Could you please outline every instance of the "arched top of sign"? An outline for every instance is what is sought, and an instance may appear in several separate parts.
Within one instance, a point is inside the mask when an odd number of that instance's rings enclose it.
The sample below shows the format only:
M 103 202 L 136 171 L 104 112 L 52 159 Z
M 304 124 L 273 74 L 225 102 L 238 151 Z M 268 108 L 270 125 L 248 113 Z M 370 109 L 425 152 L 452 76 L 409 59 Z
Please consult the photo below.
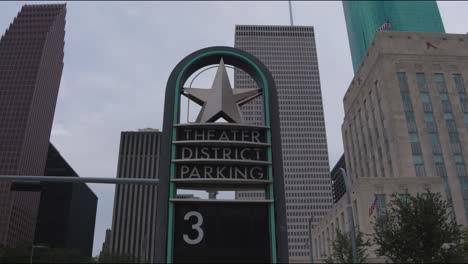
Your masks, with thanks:
M 256 58 L 248 53 L 241 50 L 229 47 L 218 46 L 199 50 L 185 57 L 174 69 L 169 79 L 174 81 L 171 88 L 168 84 L 168 89 L 174 88 L 174 114 L 173 124 L 179 124 L 179 110 L 180 94 L 184 94 L 198 104 L 206 106 L 197 118 L 197 123 L 213 122 L 221 117 L 232 123 L 242 123 L 242 119 L 237 116 L 238 111 L 237 106 L 245 103 L 263 93 L 265 98 L 269 98 L 269 93 L 274 86 L 273 78 L 265 65 Z M 202 68 L 213 64 L 220 64 L 212 89 L 184 89 L 182 86 L 193 73 Z M 244 71 L 252 77 L 260 89 L 232 89 L 228 85 L 225 73 L 224 64 L 231 65 Z M 265 124 L 269 127 L 269 99 L 265 100 Z M 217 100 L 213 100 L 209 103 L 211 97 L 217 97 Z M 225 101 L 221 101 L 221 96 L 224 96 Z M 225 88 L 231 89 L 230 92 Z M 166 91 L 170 93 L 173 91 Z

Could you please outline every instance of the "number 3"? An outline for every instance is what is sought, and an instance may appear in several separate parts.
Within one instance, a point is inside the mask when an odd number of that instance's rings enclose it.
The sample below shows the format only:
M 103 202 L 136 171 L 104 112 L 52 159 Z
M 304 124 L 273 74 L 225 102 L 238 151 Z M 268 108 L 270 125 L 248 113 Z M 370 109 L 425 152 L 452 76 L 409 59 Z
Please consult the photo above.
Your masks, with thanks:
M 183 238 L 186 243 L 191 245 L 195 245 L 199 243 L 200 243 L 203 238 L 204 234 L 203 229 L 202 231 L 201 226 L 203 223 L 203 219 L 202 215 L 198 212 L 194 211 L 191 211 L 184 215 L 184 220 L 190 220 L 188 219 L 192 216 L 194 216 L 197 218 L 197 222 L 191 226 L 191 227 L 199 233 L 195 239 L 190 239 L 188 235 L 184 234 L 183 233 Z

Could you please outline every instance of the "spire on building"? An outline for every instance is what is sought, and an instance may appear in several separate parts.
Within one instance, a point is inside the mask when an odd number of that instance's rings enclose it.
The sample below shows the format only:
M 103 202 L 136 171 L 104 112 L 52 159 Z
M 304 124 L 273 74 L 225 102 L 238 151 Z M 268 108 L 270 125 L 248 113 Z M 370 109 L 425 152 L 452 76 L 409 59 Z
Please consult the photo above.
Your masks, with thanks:
M 294 26 L 293 20 L 292 5 L 291 1 L 290 0 L 288 1 L 289 3 L 289 8 L 290 18 L 290 22 L 291 26 Z

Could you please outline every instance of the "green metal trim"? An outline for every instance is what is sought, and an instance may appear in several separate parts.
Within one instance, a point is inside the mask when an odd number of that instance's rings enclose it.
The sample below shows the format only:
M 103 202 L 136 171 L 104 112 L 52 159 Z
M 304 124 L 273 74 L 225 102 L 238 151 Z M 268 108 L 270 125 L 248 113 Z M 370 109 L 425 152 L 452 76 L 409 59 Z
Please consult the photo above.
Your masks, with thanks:
M 174 183 L 170 181 L 169 190 L 169 197 L 168 218 L 169 216 L 168 223 L 168 228 L 167 253 L 166 262 L 168 263 L 172 263 L 172 246 L 168 245 L 172 245 L 172 241 L 173 221 L 173 214 L 174 208 L 173 202 L 170 201 L 170 199 L 174 198 Z M 172 180 L 174 176 L 175 172 L 175 166 L 173 162 L 171 162 L 170 173 L 170 179 Z M 172 144 L 171 149 L 171 158 L 173 159 L 176 157 L 175 152 L 176 148 L 175 144 Z M 175 127 L 173 127 L 172 136 L 173 139 L 175 139 L 177 130 Z M 178 105 L 178 97 L 175 98 L 177 98 L 175 104 L 176 105 Z M 174 108 L 177 109 L 179 108 Z M 173 119 L 176 120 L 178 119 Z
M 265 85 L 267 88 L 264 92 L 264 98 L 266 98 L 264 101 L 265 122 L 265 126 L 267 126 L 267 143 L 271 145 L 267 149 L 268 160 L 270 163 L 268 166 L 268 179 L 271 181 L 268 187 L 269 199 L 274 201 L 273 178 L 273 174 L 271 162 L 272 162 L 271 134 L 270 117 L 269 93 L 268 87 L 269 86 Z M 276 235 L 275 210 L 274 203 L 270 203 L 269 207 L 270 211 L 270 223 L 271 237 L 272 259 L 272 263 L 277 263 L 276 242 Z
M 176 80 L 174 109 L 172 141 L 176 141 L 177 135 L 176 127 L 179 113 L 180 83 L 183 74 L 191 64 L 203 57 L 215 54 L 228 54 L 236 56 L 246 61 L 255 68 L 260 75 L 264 86 L 264 103 L 265 121 L 267 129 L 267 143 L 271 144 L 270 118 L 269 107 L 269 90 L 268 83 L 264 74 L 257 65 L 247 57 L 237 53 L 229 51 L 211 51 L 199 55 L 187 63 L 180 72 Z M 173 218 L 174 204 L 170 200 L 168 211 L 168 233 L 167 248 L 166 263 L 172 263 L 172 249 L 173 227 Z M 270 222 L 272 259 L 272 263 L 277 263 L 275 219 L 275 212 L 274 203 L 270 203 Z M 174 182 L 170 181 L 169 199 L 174 199 Z M 273 185 L 272 181 L 269 185 L 268 189 L 270 200 L 274 200 Z M 175 169 L 175 164 L 171 161 L 170 179 L 174 179 Z M 272 170 L 272 167 L 271 163 L 268 167 L 268 179 L 273 181 Z M 171 152 L 171 160 L 174 160 L 175 158 L 175 144 L 172 142 Z M 272 162 L 272 154 L 271 145 L 268 148 L 268 161 Z

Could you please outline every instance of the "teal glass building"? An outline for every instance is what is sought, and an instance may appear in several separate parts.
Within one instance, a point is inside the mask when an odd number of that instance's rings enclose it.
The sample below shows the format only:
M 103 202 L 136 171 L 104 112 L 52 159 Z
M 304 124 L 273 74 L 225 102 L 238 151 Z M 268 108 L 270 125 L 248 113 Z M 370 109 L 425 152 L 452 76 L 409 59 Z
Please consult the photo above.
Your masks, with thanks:
M 383 25 L 388 22 L 392 28 L 383 30 L 418 32 L 435 32 L 444 33 L 445 31 L 436 1 L 343 1 L 343 6 L 348 35 L 354 72 L 358 70 L 362 60 L 366 53 L 369 45 L 374 37 L 375 32 Z

